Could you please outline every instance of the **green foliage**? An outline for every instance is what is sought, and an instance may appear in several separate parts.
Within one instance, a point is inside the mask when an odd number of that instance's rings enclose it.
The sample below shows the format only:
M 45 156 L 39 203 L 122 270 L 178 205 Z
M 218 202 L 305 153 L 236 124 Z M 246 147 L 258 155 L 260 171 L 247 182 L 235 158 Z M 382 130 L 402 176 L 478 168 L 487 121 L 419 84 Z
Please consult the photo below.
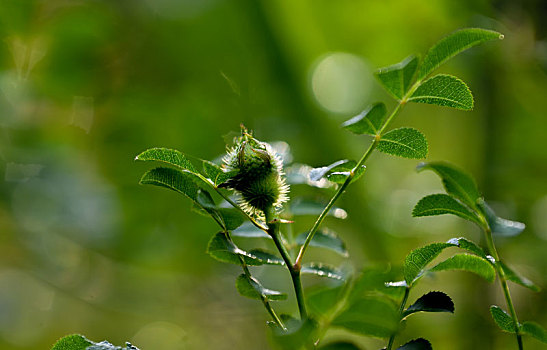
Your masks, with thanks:
M 318 181 L 325 176 L 329 181 L 340 184 L 344 183 L 351 171 L 356 167 L 357 163 L 352 160 L 341 160 L 324 167 L 317 168 L 311 169 L 309 176 L 312 181 Z M 356 170 L 355 178 L 354 176 L 353 181 L 354 181 L 360 178 L 364 173 L 366 167 L 362 166 Z
M 330 343 L 326 345 L 320 347 L 319 350 L 360 350 L 360 348 L 356 345 L 352 343 L 344 341 L 337 341 L 339 342 Z
M 508 280 L 513 282 L 530 289 L 535 292 L 539 292 L 541 289 L 540 287 L 528 279 L 522 276 L 518 275 L 515 271 L 510 268 L 504 263 L 500 261 L 501 262 L 498 262 L 503 270 L 505 275 Z
M 480 225 L 481 224 L 480 219 L 476 217 L 476 214 L 463 205 L 451 196 L 444 194 L 433 194 L 422 198 L 416 205 L 413 210 L 412 215 L 415 217 L 434 216 L 438 215 L 449 214 L 455 215 Z
M 209 255 L 217 260 L 222 262 L 240 265 L 242 264 L 241 258 L 243 258 L 243 262 L 249 265 L 261 265 L 265 264 L 274 265 L 283 265 L 284 263 L 282 259 L 268 252 L 257 249 L 247 252 L 237 247 L 229 238 L 227 233 L 223 232 L 219 232 L 212 237 L 208 244 L 207 251 Z
M 414 303 L 405 310 L 402 316 L 405 317 L 414 313 L 419 312 L 445 312 L 454 313 L 454 304 L 452 300 L 449 296 L 442 292 L 434 291 L 435 292 L 430 292 L 422 296 Z
M 433 350 L 431 343 L 427 340 L 422 338 L 418 338 L 407 343 L 402 346 L 397 348 L 397 350 Z
M 312 339 L 314 339 L 317 335 L 319 325 L 312 317 L 305 320 L 298 320 L 288 315 L 281 315 L 281 318 L 287 328 L 286 332 L 282 330 L 277 326 L 270 323 L 270 328 L 272 331 L 273 338 L 276 344 L 280 349 L 287 350 L 298 350 L 303 348 L 305 349 L 309 347 Z
M 418 80 L 421 80 L 428 75 L 434 70 L 449 59 L 469 48 L 490 40 L 503 39 L 503 35 L 497 32 L 478 28 L 466 28 L 454 32 L 442 39 L 429 50 L 424 58 L 418 71 Z
M 459 238 L 453 238 L 446 242 L 452 244 L 461 248 L 469 251 L 484 259 L 488 260 L 487 256 L 482 248 L 481 248 L 475 243 L 465 238 L 461 237 Z
M 140 180 L 140 184 L 148 184 L 167 188 L 180 193 L 197 202 L 198 187 L 194 182 L 190 175 L 181 172 L 175 169 L 171 168 L 157 167 L 145 173 Z
M 378 150 L 385 153 L 406 158 L 419 159 L 427 157 L 428 151 L 428 144 L 424 135 L 418 130 L 411 128 L 398 128 L 390 131 L 383 135 L 378 145 Z
M 153 148 L 145 151 L 136 156 L 135 160 L 146 161 L 153 161 L 162 162 L 179 168 L 183 170 L 187 170 L 194 173 L 197 173 L 197 171 L 188 159 L 179 151 L 171 149 L 163 148 Z
M 476 255 L 462 254 L 457 254 L 434 266 L 434 267 L 429 270 L 433 272 L 448 270 L 461 270 L 474 273 L 484 278 L 489 282 L 493 282 L 495 280 L 496 272 L 491 263 L 487 260 Z
M 90 341 L 84 337 L 77 334 L 66 336 L 61 339 L 53 346 L 52 350 L 138 350 L 138 348 L 129 343 L 124 347 L 115 346 L 106 341 L 104 341 L 97 343 Z
M 344 285 L 337 285 L 339 286 L 322 288 L 313 292 L 308 294 L 307 300 L 307 304 L 311 311 L 316 315 L 323 316 L 329 314 L 338 302 L 340 301 L 344 291 Z
M 413 102 L 429 104 L 454 108 L 464 110 L 473 110 L 474 102 L 471 91 L 463 81 L 453 76 L 444 74 L 439 74 L 423 82 L 408 99 L 409 102 Z
M 403 61 L 394 65 L 383 68 L 381 68 L 375 72 L 375 75 L 385 89 L 397 99 L 402 99 L 409 89 L 414 79 L 415 74 L 418 67 L 419 59 L 416 55 L 411 55 L 403 60 Z
M 331 250 L 345 257 L 349 256 L 345 244 L 339 236 L 334 232 L 330 230 L 323 229 L 318 231 L 314 236 L 310 243 L 310 246 L 327 249 Z M 296 244 L 302 245 L 306 238 L 307 232 L 301 234 L 296 237 Z
M 491 230 L 495 234 L 499 236 L 511 237 L 520 234 L 525 228 L 525 224 L 518 222 L 505 219 L 498 217 L 491 207 L 489 207 L 486 202 L 482 201 L 480 203 L 480 208 L 484 214 Z
M 495 322 L 501 330 L 507 332 L 511 333 L 515 333 L 515 328 L 514 323 L 511 317 L 504 310 L 499 307 L 495 305 L 494 305 L 490 307 L 490 311 L 493 318 Z
M 281 292 L 265 288 L 258 280 L 253 277 L 249 278 L 246 274 L 242 274 L 237 277 L 236 283 L 236 287 L 238 291 L 241 295 L 252 299 L 256 299 L 260 300 L 264 299 L 269 300 L 285 300 L 287 297 L 287 295 Z
M 321 277 L 325 277 L 337 280 L 344 280 L 344 275 L 339 270 L 331 266 L 320 263 L 310 263 L 302 266 L 301 273 L 306 274 L 311 274 L 316 275 Z
M 544 343 L 547 343 L 547 331 L 540 325 L 534 322 L 530 321 L 526 321 L 521 324 L 521 325 L 519 329 L 522 334 L 530 335 L 531 336 Z
M 408 285 L 412 285 L 415 279 L 420 276 L 424 268 L 436 257 L 445 249 L 454 245 L 447 243 L 433 243 L 426 246 L 416 249 L 412 251 L 406 256 L 404 264 L 404 276 L 405 280 Z
M 290 203 L 289 209 L 290 213 L 295 216 L 318 215 L 323 211 L 324 205 L 315 201 L 305 200 L 298 200 Z M 344 209 L 336 207 L 332 207 L 326 215 L 339 219 L 343 219 L 347 218 L 347 213 Z
M 342 127 L 351 132 L 357 134 L 361 134 L 376 135 L 379 131 L 383 124 L 387 113 L 386 107 L 384 103 L 374 103 L 358 115 L 348 120 L 342 124 Z

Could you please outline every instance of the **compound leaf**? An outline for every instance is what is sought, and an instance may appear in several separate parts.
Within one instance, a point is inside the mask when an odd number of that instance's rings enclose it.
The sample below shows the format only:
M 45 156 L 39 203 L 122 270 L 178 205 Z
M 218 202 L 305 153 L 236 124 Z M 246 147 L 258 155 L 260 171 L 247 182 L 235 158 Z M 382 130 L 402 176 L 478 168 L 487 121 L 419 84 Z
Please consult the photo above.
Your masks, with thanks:
M 519 275 L 513 270 L 506 265 L 502 261 L 498 262 L 501 266 L 507 279 L 513 282 L 530 289 L 533 291 L 538 292 L 542 289 L 537 285 L 528 279 L 524 277 Z
M 446 294 L 442 292 L 437 291 L 433 291 L 423 295 L 413 304 L 404 311 L 403 316 L 404 317 L 417 312 L 447 312 L 454 313 L 454 304 L 451 298 Z
M 333 251 L 347 258 L 348 254 L 345 243 L 343 242 L 335 232 L 329 230 L 324 229 L 317 231 L 310 242 L 310 245 L 316 247 L 328 249 Z M 296 243 L 300 245 L 304 244 L 305 240 L 307 236 L 307 232 L 301 234 L 296 237 Z
M 522 323 L 520 327 L 520 331 L 522 334 L 526 334 L 531 336 L 544 343 L 547 343 L 547 331 L 540 325 L 534 322 L 528 321 L 526 321 Z
M 418 159 L 427 157 L 428 151 L 428 144 L 424 135 L 418 130 L 411 128 L 398 128 L 390 131 L 383 135 L 378 145 L 378 150 L 385 153 L 406 158 Z
M 418 80 L 421 80 L 446 61 L 456 55 L 467 49 L 486 41 L 498 39 L 503 39 L 503 35 L 494 31 L 477 28 L 466 28 L 454 32 L 445 37 L 435 44 L 427 53 L 423 60 L 418 73 Z
M 437 215 L 450 214 L 458 216 L 467 220 L 481 225 L 481 222 L 477 215 L 450 195 L 444 194 L 433 194 L 422 198 L 413 209 L 412 214 L 415 217 L 433 216 Z
M 397 331 L 399 324 L 399 314 L 395 305 L 391 302 L 383 298 L 375 297 L 364 297 L 349 305 L 348 308 L 341 313 L 333 320 L 332 325 L 342 327 L 350 331 L 364 335 L 382 338 L 387 338 Z
M 410 87 L 412 83 L 418 66 L 419 60 L 415 55 L 411 55 L 403 60 L 402 62 L 387 67 L 381 68 L 376 71 L 375 75 L 385 89 L 397 99 L 402 99 Z
M 429 270 L 434 272 L 448 270 L 461 270 L 474 273 L 484 278 L 489 282 L 494 282 L 496 274 L 495 269 L 489 261 L 479 256 L 467 254 L 457 254 L 441 262 Z
M 423 247 L 415 249 L 408 254 L 405 259 L 404 266 L 404 277 L 406 282 L 410 286 L 415 279 L 421 275 L 422 271 L 427 265 L 445 249 L 455 245 L 448 243 L 433 243 Z
M 258 280 L 253 277 L 249 278 L 246 274 L 242 274 L 237 277 L 236 283 L 236 287 L 238 291 L 241 295 L 252 299 L 256 299 L 260 300 L 264 298 L 270 300 L 283 300 L 287 298 L 287 295 L 281 292 L 265 288 Z
M 473 97 L 471 92 L 467 85 L 461 80 L 453 76 L 444 74 L 440 74 L 430 78 L 422 83 L 413 93 L 408 100 L 409 102 L 413 102 L 429 104 L 454 108 L 464 110 L 472 110 L 474 105 Z
M 386 106 L 382 103 L 376 103 L 371 105 L 366 109 L 362 112 L 356 116 L 348 120 L 341 125 L 342 127 L 351 132 L 357 134 L 361 134 L 376 135 L 380 129 L 386 116 L 387 112 Z
M 495 305 L 491 305 L 490 310 L 491 314 L 495 322 L 501 330 L 507 332 L 511 333 L 515 333 L 515 328 L 514 323 L 511 317 L 504 310 L 499 307 Z

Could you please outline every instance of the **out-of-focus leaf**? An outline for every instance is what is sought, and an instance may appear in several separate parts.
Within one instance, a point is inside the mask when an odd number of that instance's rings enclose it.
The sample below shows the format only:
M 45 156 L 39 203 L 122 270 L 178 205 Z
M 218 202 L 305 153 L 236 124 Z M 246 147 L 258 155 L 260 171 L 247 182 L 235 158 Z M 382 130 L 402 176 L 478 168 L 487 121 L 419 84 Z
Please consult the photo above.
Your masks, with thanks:
M 223 232 L 219 232 L 212 237 L 208 244 L 207 253 L 212 257 L 219 261 L 234 264 L 241 265 L 240 255 L 242 257 L 247 265 L 261 265 L 265 264 L 274 265 L 285 265 L 282 259 L 270 253 L 260 250 L 256 250 L 247 252 L 237 247 L 233 242 L 228 239 L 227 235 Z
M 531 289 L 533 291 L 538 292 L 542 289 L 540 287 L 528 279 L 522 276 L 518 275 L 515 271 L 508 267 L 505 263 L 501 262 L 498 262 L 501 266 L 504 272 L 507 279 L 511 281 L 527 288 Z
M 72 334 L 74 335 L 69 335 L 64 337 L 57 341 L 51 350 L 85 350 L 89 346 L 94 344 L 81 335 L 77 334 Z
M 276 325 L 270 322 L 269 324 L 273 334 L 273 339 L 278 347 L 284 350 L 296 350 L 305 349 L 316 340 L 318 327 L 318 323 L 313 319 L 309 318 L 304 321 L 297 320 L 290 316 L 282 314 L 281 318 L 287 328 L 287 332 L 282 330 Z
M 422 62 L 418 71 L 418 75 L 417 79 L 421 80 L 442 64 L 452 57 L 465 50 L 481 43 L 491 40 L 502 39 L 503 35 L 494 31 L 477 28 L 466 28 L 454 32 L 445 37 L 435 44 L 427 53 Z
M 427 157 L 428 151 L 428 144 L 424 135 L 418 130 L 411 128 L 398 128 L 390 131 L 383 135 L 378 145 L 378 150 L 384 153 L 401 157 L 415 159 L 419 159 Z
M 281 292 L 273 290 L 268 289 L 262 286 L 260 282 L 253 277 L 249 278 L 246 274 L 241 274 L 236 281 L 236 287 L 238 291 L 241 295 L 252 299 L 256 299 L 260 300 L 263 298 L 270 300 L 283 300 L 287 298 L 287 295 Z
M 503 310 L 499 307 L 495 305 L 494 305 L 490 307 L 490 311 L 493 318 L 495 322 L 501 330 L 507 332 L 511 333 L 515 333 L 515 328 L 514 323 L 511 317 Z
M 433 170 L 441 178 L 443 185 L 448 194 L 452 195 L 471 208 L 475 208 L 480 197 L 480 193 L 474 180 L 469 174 L 449 163 L 445 162 L 429 162 L 427 163 L 420 163 L 417 167 L 417 171 L 419 172 L 423 170 Z
M 140 180 L 140 184 L 149 184 L 170 189 L 180 193 L 197 202 L 198 187 L 187 173 L 183 173 L 175 169 L 171 168 L 157 167 L 145 173 Z
M 485 202 L 481 201 L 480 205 L 487 220 L 491 230 L 494 234 L 499 236 L 510 237 L 515 236 L 521 233 L 525 228 L 525 224 L 523 223 L 509 220 L 498 217 L 491 207 Z
M 375 75 L 385 89 L 397 99 L 402 99 L 403 97 L 411 86 L 419 63 L 419 57 L 412 55 L 403 60 L 402 62 L 387 67 L 381 68 L 376 71 Z
M 338 280 L 344 280 L 345 278 L 343 274 L 337 269 L 331 266 L 320 263 L 310 263 L 302 266 L 301 273 L 306 274 L 313 274 L 321 277 L 325 277 Z
M 434 291 L 421 296 L 415 303 L 410 306 L 404 311 L 403 316 L 404 317 L 417 312 L 447 312 L 454 313 L 454 304 L 450 297 L 446 294 L 442 292 Z
M 356 134 L 363 134 L 376 135 L 380 129 L 386 116 L 387 112 L 386 106 L 382 103 L 376 103 L 371 105 L 361 113 L 343 123 L 342 127 Z
M 382 338 L 387 338 L 397 331 L 399 324 L 399 314 L 395 304 L 383 298 L 373 297 L 364 297 L 351 304 L 333 320 L 332 325 L 345 328 L 350 331 L 364 335 Z
M 187 158 L 180 151 L 172 149 L 162 148 L 153 148 L 145 151 L 136 156 L 135 160 L 146 161 L 154 161 L 163 162 L 181 169 L 196 173 L 197 171 Z
M 326 206 L 324 204 L 312 201 L 306 200 L 296 200 L 291 203 L 289 209 L 291 213 L 295 216 L 304 216 L 309 215 L 316 216 L 320 214 Z M 333 206 L 327 215 L 335 218 L 342 219 L 347 219 L 347 212 L 343 209 Z
M 354 280 L 353 287 L 350 292 L 349 299 L 353 301 L 357 300 L 366 295 L 380 293 L 394 300 L 400 301 L 404 293 L 405 286 L 394 283 L 389 282 L 400 275 L 400 272 L 396 271 L 392 271 L 390 267 L 383 266 L 369 267 L 364 269 Z
M 547 331 L 540 325 L 534 322 L 528 321 L 526 321 L 521 324 L 520 328 L 520 332 L 523 334 L 529 335 L 544 343 L 547 343 Z
M 223 223 L 223 228 L 230 231 L 235 229 L 242 225 L 246 220 L 245 215 L 238 210 L 232 207 L 228 208 L 217 207 L 210 193 L 202 189 L 198 189 L 197 202 L 200 207 L 198 210 L 202 211 L 212 216 Z
M 416 205 L 413 210 L 412 215 L 416 217 L 433 216 L 437 215 L 450 214 L 455 215 L 477 224 L 481 226 L 481 222 L 474 212 L 473 212 L 450 195 L 444 194 L 433 194 L 422 198 Z
M 311 180 L 316 181 L 317 181 L 326 176 L 329 172 L 338 167 L 352 161 L 348 160 L 339 160 L 327 166 L 312 169 L 309 174 Z
M 103 341 L 99 343 L 95 343 L 87 348 L 86 350 L 138 350 L 138 348 L 127 342 L 126 341 L 126 346 L 124 347 L 115 346 L 110 343 L 106 341 Z
M 309 174 L 310 174 L 310 181 L 319 181 L 324 178 L 326 178 L 330 181 L 336 183 L 341 184 L 345 182 L 351 171 L 353 171 L 357 164 L 357 162 L 350 160 L 342 160 L 334 163 L 328 166 L 317 168 L 312 169 Z M 358 179 L 363 175 L 366 168 L 365 166 L 361 166 L 359 169 L 355 170 L 355 174 L 352 180 L 352 183 Z
M 251 222 L 244 222 L 243 224 L 236 229 L 231 232 L 232 237 L 258 238 L 265 238 L 272 239 L 270 238 L 272 237 L 262 230 L 253 225 Z
M 483 249 L 473 242 L 465 238 L 461 237 L 457 238 L 453 238 L 447 241 L 447 243 L 453 244 L 461 248 L 469 251 L 479 256 L 484 259 L 488 260 L 488 258 Z
M 415 279 L 421 275 L 423 269 L 436 257 L 445 249 L 455 245 L 448 243 L 433 243 L 423 247 L 415 249 L 408 254 L 405 259 L 404 266 L 404 274 L 405 280 L 409 286 L 412 284 Z
M 431 343 L 427 340 L 423 338 L 419 338 L 408 342 L 400 347 L 397 348 L 397 350 L 433 350 Z
M 332 231 L 325 229 L 321 229 L 315 233 L 310 243 L 310 247 L 311 246 L 332 250 L 345 257 L 349 256 L 348 254 L 345 243 L 341 240 L 337 234 Z M 301 234 L 296 237 L 296 244 L 302 245 L 305 241 L 307 236 L 307 232 Z
M 358 346 L 353 343 L 344 341 L 338 341 L 336 342 L 330 343 L 326 345 L 320 347 L 319 350 L 361 350 Z
M 430 271 L 434 272 L 448 270 L 461 270 L 474 273 L 484 278 L 489 282 L 494 282 L 496 274 L 495 269 L 489 261 L 479 256 L 466 254 L 458 254 L 449 258 L 430 269 Z
M 454 108 L 464 110 L 472 110 L 474 105 L 473 95 L 467 85 L 461 80 L 453 76 L 444 74 L 439 74 L 423 82 L 414 92 L 408 100 L 409 102 L 413 102 L 429 104 Z
M 334 185 L 325 178 L 323 177 L 316 181 L 310 178 L 310 173 L 315 169 L 308 165 L 302 164 L 293 164 L 285 168 L 286 178 L 288 184 L 292 185 L 305 184 L 314 187 L 320 188 L 324 188 L 333 187 Z
M 315 291 L 311 293 L 307 296 L 307 305 L 313 314 L 322 316 L 328 314 L 336 305 L 340 300 L 342 296 L 344 289 L 345 285 L 338 285 L 340 286 L 323 288 Z

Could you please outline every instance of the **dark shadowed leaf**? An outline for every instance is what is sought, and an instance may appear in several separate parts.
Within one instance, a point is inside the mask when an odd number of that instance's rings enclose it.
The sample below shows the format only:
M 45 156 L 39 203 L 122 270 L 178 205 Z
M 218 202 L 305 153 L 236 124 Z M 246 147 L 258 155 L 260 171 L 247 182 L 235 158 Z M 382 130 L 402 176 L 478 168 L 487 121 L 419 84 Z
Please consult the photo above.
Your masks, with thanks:
M 424 135 L 418 130 L 411 128 L 398 128 L 390 131 L 383 135 L 378 145 L 378 150 L 385 153 L 406 158 L 419 159 L 427 157 L 428 151 L 428 144 Z
M 387 338 L 397 331 L 399 324 L 399 315 L 395 304 L 383 298 L 371 297 L 364 297 L 351 304 L 347 308 L 333 320 L 332 325 L 345 328 L 350 331 L 364 335 L 382 338 Z
M 502 39 L 504 36 L 497 32 L 478 28 L 466 28 L 454 32 L 445 37 L 435 44 L 427 53 L 420 66 L 417 79 L 421 80 L 446 61 L 452 57 L 465 50 L 481 43 L 491 40 Z
M 397 348 L 397 350 L 433 350 L 431 343 L 427 340 L 422 338 L 418 338 L 418 339 L 413 340 Z
M 402 99 L 408 90 L 410 88 L 418 66 L 419 60 L 415 55 L 411 55 L 403 60 L 403 61 L 397 64 L 382 68 L 376 71 L 375 75 L 376 77 L 387 91 L 393 95 L 397 99 Z
M 485 202 L 481 200 L 480 206 L 487 220 L 491 230 L 495 235 L 507 237 L 515 236 L 521 233 L 525 228 L 525 224 L 518 222 L 505 219 L 498 217 L 491 207 Z
M 477 224 L 481 226 L 481 222 L 477 215 L 450 195 L 444 194 L 433 194 L 422 198 L 416 205 L 413 210 L 412 215 L 415 217 L 434 216 L 438 215 L 449 214 L 455 215 Z
M 453 247 L 455 245 L 448 243 L 433 243 L 426 246 L 416 249 L 412 251 L 406 256 L 404 264 L 404 274 L 405 280 L 409 286 L 414 280 L 421 275 L 423 269 L 436 257 L 445 249 L 449 247 Z
M 404 317 L 417 312 L 447 312 L 454 313 L 454 304 L 450 297 L 442 292 L 434 291 L 426 294 L 420 297 L 415 303 L 410 306 L 404 311 L 403 316 Z
M 463 254 L 458 254 L 449 258 L 430 269 L 430 271 L 434 272 L 448 270 L 460 270 L 474 273 L 484 278 L 489 282 L 494 282 L 496 274 L 495 269 L 487 259 L 475 255 Z
M 360 348 L 356 345 L 350 342 L 343 341 L 339 341 L 337 342 L 331 343 L 320 347 L 319 350 L 360 350 Z
M 387 112 L 386 106 L 382 103 L 376 103 L 371 105 L 366 109 L 358 115 L 348 120 L 342 124 L 342 127 L 356 134 L 363 134 L 376 135 L 380 129 L 386 116 Z
M 345 244 L 336 233 L 330 230 L 326 229 L 322 229 L 317 231 L 310 242 L 310 246 L 328 249 L 334 251 L 345 257 L 349 256 Z M 305 241 L 307 236 L 307 232 L 301 234 L 296 237 L 296 244 L 302 245 Z
M 531 336 L 544 343 L 547 343 L 547 331 L 540 325 L 534 322 L 528 321 L 526 321 L 522 323 L 520 327 L 520 331 L 522 334 L 526 334 Z
M 501 330 L 511 333 L 515 333 L 515 330 L 514 323 L 512 319 L 504 310 L 499 307 L 495 305 L 494 305 L 490 307 L 490 311 L 493 318 L 495 322 Z
M 344 280 L 344 276 L 341 271 L 331 266 L 320 263 L 310 263 L 302 266 L 301 271 L 302 274 L 312 274 L 317 276 L 330 278 L 338 280 Z
M 153 148 L 145 151 L 136 156 L 135 160 L 146 161 L 154 161 L 163 162 L 181 169 L 190 171 L 196 173 L 197 171 L 187 158 L 179 151 L 171 149 L 163 148 Z
M 241 265 L 240 256 L 244 259 L 245 263 L 249 265 L 261 265 L 265 264 L 274 265 L 283 265 L 284 263 L 282 259 L 270 253 L 260 250 L 256 250 L 247 252 L 239 248 L 230 240 L 229 240 L 225 232 L 219 232 L 212 237 L 208 244 L 207 251 L 208 254 L 215 259 L 222 262 Z
M 467 85 L 461 80 L 453 76 L 444 74 L 439 74 L 423 82 L 412 94 L 408 100 L 409 102 L 413 102 L 429 104 L 454 108 L 464 110 L 472 110 L 474 105 L 473 95 Z
M 236 281 L 236 287 L 238 291 L 241 295 L 252 299 L 256 299 L 260 300 L 263 298 L 270 300 L 283 300 L 287 298 L 287 295 L 281 292 L 273 290 L 268 289 L 262 286 L 258 280 L 253 277 L 249 278 L 246 274 L 241 274 Z
M 513 282 L 530 289 L 533 291 L 538 292 L 542 289 L 537 285 L 528 279 L 522 276 L 518 275 L 515 271 L 508 267 L 505 263 L 501 262 L 499 262 L 505 274 L 507 279 Z
M 480 197 L 480 193 L 474 180 L 469 174 L 449 163 L 445 162 L 430 162 L 426 163 L 422 163 L 417 166 L 417 171 L 428 170 L 433 170 L 441 178 L 443 185 L 448 194 L 452 195 L 471 208 L 475 208 Z

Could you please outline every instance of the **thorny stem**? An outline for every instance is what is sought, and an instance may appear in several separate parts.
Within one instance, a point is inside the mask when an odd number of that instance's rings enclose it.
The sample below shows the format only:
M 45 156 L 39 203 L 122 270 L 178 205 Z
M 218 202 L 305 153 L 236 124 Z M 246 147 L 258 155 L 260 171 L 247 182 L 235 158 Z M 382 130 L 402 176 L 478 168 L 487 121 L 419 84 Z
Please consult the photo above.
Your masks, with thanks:
M 400 305 L 399 312 L 401 319 L 402 317 L 404 308 L 408 299 L 410 288 L 408 285 L 405 289 L 405 293 Z M 391 350 L 396 336 L 396 332 L 394 332 L 391 336 L 388 343 L 386 350 Z

